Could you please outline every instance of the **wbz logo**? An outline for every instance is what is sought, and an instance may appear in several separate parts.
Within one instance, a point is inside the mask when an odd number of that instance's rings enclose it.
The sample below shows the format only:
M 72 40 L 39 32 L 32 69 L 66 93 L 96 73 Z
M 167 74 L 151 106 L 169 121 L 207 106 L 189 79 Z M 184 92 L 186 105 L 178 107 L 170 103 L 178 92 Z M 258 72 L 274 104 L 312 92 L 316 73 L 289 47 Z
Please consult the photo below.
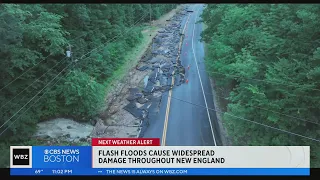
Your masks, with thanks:
M 32 161 L 32 147 L 30 146 L 10 146 L 10 168 L 31 168 L 32 166 L 31 159 Z

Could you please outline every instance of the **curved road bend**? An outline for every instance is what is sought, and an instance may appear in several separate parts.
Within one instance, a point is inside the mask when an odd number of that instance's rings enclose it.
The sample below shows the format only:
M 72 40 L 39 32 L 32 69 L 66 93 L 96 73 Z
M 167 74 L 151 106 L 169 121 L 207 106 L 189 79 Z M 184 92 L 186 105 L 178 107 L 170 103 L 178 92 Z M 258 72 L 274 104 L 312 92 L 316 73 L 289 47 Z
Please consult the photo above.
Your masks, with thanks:
M 210 146 L 221 145 L 220 135 L 215 111 L 205 109 L 204 107 L 206 107 L 214 109 L 213 96 L 204 93 L 211 93 L 212 91 L 209 78 L 206 72 L 201 70 L 205 69 L 204 58 L 204 46 L 202 42 L 200 42 L 200 36 L 203 27 L 202 23 L 195 23 L 200 20 L 200 16 L 204 8 L 203 5 L 195 4 L 188 7 L 194 11 L 189 16 L 185 17 L 182 22 L 182 32 L 184 28 L 185 37 L 182 46 L 180 59 L 184 67 L 191 66 L 186 75 L 189 82 L 173 88 L 172 92 L 167 92 L 163 94 L 160 107 L 160 112 L 152 117 L 151 118 L 152 120 L 143 137 L 150 137 L 161 138 L 162 145 L 171 146 Z M 193 104 L 201 105 L 197 106 Z

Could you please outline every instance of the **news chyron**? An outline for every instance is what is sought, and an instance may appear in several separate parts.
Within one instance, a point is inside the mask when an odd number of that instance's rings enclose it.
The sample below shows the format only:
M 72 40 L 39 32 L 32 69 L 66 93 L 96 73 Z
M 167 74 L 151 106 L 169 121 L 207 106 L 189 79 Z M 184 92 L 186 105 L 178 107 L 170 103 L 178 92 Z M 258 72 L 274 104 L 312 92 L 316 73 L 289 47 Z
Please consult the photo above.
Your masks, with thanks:
M 101 175 L 106 175 L 108 176 L 121 175 L 137 176 L 142 175 L 179 175 L 183 176 L 188 175 L 301 175 L 310 176 L 310 146 L 161 146 L 159 138 L 93 138 L 91 146 L 10 146 L 10 175 Z

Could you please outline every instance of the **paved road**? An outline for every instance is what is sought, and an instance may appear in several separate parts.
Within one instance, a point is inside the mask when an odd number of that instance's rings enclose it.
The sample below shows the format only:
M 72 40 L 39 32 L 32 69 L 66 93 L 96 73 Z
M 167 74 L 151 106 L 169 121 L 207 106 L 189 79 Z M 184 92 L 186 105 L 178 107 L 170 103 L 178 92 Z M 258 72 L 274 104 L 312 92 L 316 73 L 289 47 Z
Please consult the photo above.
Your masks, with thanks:
M 214 111 L 203 108 L 206 107 L 214 109 L 214 105 L 212 96 L 207 94 L 212 92 L 210 82 L 208 76 L 203 70 L 205 69 L 204 60 L 204 47 L 202 42 L 200 42 L 200 33 L 201 35 L 203 25 L 195 22 L 200 20 L 200 16 L 203 9 L 203 5 L 190 5 L 188 8 L 194 10 L 189 17 L 184 18 L 182 22 L 182 29 L 185 27 L 184 34 L 186 35 L 182 44 L 181 55 L 181 63 L 186 67 L 190 66 L 187 75 L 189 82 L 173 88 L 172 92 L 165 93 L 162 98 L 159 114 L 154 116 L 149 126 L 144 135 L 144 137 L 154 137 L 161 138 L 162 142 L 162 145 L 171 146 L 210 146 L 221 145 L 220 134 L 217 127 L 216 115 Z

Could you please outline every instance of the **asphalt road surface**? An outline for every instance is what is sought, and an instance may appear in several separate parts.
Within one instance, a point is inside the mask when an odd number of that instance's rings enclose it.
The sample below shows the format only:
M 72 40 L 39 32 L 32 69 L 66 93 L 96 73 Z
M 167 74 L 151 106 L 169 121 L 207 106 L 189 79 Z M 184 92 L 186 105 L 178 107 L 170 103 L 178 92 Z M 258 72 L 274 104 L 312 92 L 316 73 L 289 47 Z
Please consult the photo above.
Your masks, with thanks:
M 200 37 L 203 27 L 202 23 L 197 23 L 197 21 L 201 20 L 200 16 L 204 8 L 203 5 L 197 4 L 193 5 L 189 5 L 189 9 L 194 11 L 182 21 L 182 27 L 181 31 L 186 35 L 182 44 L 181 55 L 180 59 L 184 67 L 190 67 L 186 74 L 188 82 L 178 86 L 174 87 L 172 91 L 163 94 L 159 114 L 154 116 L 143 137 L 148 137 L 161 138 L 162 145 L 169 146 L 212 146 L 221 145 L 220 134 L 218 128 L 215 111 L 205 108 L 206 107 L 214 109 L 214 105 L 211 86 L 207 73 L 204 71 L 205 67 L 204 60 L 204 46 L 202 42 L 200 42 Z

